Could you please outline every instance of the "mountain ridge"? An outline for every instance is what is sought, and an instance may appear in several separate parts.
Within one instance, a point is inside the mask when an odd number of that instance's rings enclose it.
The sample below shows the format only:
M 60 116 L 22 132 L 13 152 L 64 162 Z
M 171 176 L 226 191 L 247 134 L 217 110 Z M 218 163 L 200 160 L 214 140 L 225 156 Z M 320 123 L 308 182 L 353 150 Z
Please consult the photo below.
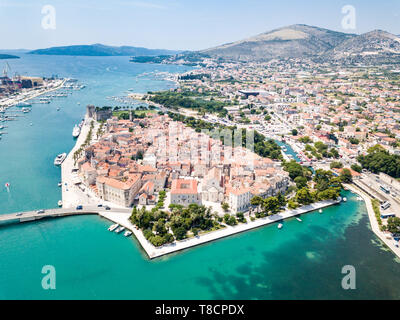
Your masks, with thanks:
M 243 61 L 258 61 L 269 60 L 279 58 L 311 58 L 317 61 L 327 61 L 331 59 L 335 61 L 356 61 L 361 63 L 365 60 L 371 62 L 380 60 L 389 62 L 392 61 L 400 62 L 400 37 L 383 30 L 373 30 L 369 32 L 361 34 L 345 33 L 303 24 L 296 24 L 275 29 L 259 34 L 255 36 L 203 50 L 198 51 L 199 54 L 205 54 L 214 57 Z

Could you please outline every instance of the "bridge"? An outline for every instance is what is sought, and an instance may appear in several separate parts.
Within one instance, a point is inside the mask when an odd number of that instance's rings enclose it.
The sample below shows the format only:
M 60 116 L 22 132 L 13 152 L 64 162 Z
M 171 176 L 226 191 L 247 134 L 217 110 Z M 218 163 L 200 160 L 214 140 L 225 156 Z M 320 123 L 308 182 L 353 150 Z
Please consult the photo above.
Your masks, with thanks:
M 0 224 L 15 223 L 20 223 L 34 221 L 49 218 L 65 217 L 69 216 L 92 215 L 98 215 L 102 212 L 118 212 L 129 213 L 133 210 L 129 208 L 111 208 L 107 210 L 103 207 L 87 206 L 83 206 L 81 211 L 74 208 L 65 208 L 49 209 L 41 211 L 33 211 L 23 212 L 8 214 L 0 214 Z

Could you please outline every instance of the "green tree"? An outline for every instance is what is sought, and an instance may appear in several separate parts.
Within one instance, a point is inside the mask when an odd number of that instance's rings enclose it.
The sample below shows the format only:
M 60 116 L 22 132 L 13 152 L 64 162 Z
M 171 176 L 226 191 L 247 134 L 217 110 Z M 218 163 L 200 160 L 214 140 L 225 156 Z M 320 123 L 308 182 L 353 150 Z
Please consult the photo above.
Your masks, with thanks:
M 224 201 L 221 205 L 222 208 L 224 212 L 228 212 L 229 210 L 229 204 L 225 202 Z
M 268 197 L 270 198 L 266 198 L 263 203 L 263 208 L 267 213 L 274 214 L 278 212 L 280 208 L 280 204 L 278 198 L 276 197 Z
M 335 161 L 331 163 L 330 166 L 331 169 L 336 168 L 338 169 L 343 168 L 343 164 L 341 162 Z
M 296 187 L 299 189 L 301 189 L 305 187 L 307 187 L 307 180 L 306 178 L 302 176 L 299 176 L 295 178 L 294 181 L 296 183 Z
M 307 205 L 312 203 L 313 201 L 312 197 L 308 188 L 303 188 L 299 190 L 298 190 L 296 194 L 296 201 L 300 204 Z
M 387 230 L 391 233 L 399 233 L 400 231 L 400 218 L 396 217 L 390 217 L 388 220 L 387 226 Z
M 351 164 L 351 169 L 359 173 L 363 172 L 362 171 L 362 167 L 357 164 L 353 164 L 352 166 Z
M 340 179 L 342 183 L 351 183 L 352 181 L 352 175 L 350 170 L 346 168 L 344 169 L 343 169 L 340 175 Z

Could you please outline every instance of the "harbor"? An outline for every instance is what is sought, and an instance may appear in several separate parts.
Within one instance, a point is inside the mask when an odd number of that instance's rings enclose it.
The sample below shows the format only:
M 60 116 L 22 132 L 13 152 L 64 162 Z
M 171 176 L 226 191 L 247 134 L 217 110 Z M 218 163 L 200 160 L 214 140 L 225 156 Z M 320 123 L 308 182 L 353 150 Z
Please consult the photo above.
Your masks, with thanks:
M 29 223 L 13 223 L 0 230 L 0 244 L 2 259 L 0 283 L 6 298 L 68 299 L 73 298 L 93 299 L 110 298 L 131 299 L 184 298 L 211 299 L 215 298 L 236 299 L 236 292 L 242 292 L 241 298 L 292 298 L 305 294 L 311 298 L 316 296 L 315 291 L 307 291 L 304 287 L 326 286 L 327 290 L 317 295 L 321 298 L 348 298 L 348 293 L 339 286 L 328 286 L 340 272 L 344 261 L 357 267 L 357 281 L 365 287 L 352 294 L 360 298 L 373 298 L 378 294 L 390 298 L 398 294 L 400 279 L 392 253 L 381 247 L 368 227 L 368 217 L 363 201 L 357 201 L 349 192 L 345 192 L 348 202 L 324 208 L 322 215 L 317 212 L 300 215 L 301 223 L 292 217 L 285 221 L 281 230 L 277 228 L 279 222 L 202 244 L 176 254 L 172 253 L 151 261 L 134 236 L 126 240 L 122 232 L 118 235 L 107 230 L 114 222 L 95 214 L 42 219 Z M 38 104 L 24 117 L 0 125 L 8 133 L 0 149 L 2 164 L 0 168 L 2 214 L 29 211 L 42 208 L 46 211 L 56 207 L 63 191 L 57 186 L 60 181 L 60 169 L 53 164 L 56 155 L 72 150 L 76 143 L 72 136 L 73 126 L 80 123 L 86 104 L 105 105 L 111 102 L 104 97 L 122 96 L 128 88 L 135 88 L 135 92 L 169 89 L 157 81 L 135 82 L 130 74 L 139 74 L 156 67 L 151 65 L 128 64 L 122 57 L 93 58 L 29 56 L 19 61 L 21 69 L 33 74 L 48 74 L 57 73 L 67 77 L 80 79 L 88 87 L 64 98 L 56 99 L 50 104 Z M 57 266 L 57 280 L 60 285 L 52 292 L 44 291 L 36 281 L 44 262 Z M 111 74 L 103 78 L 104 66 L 116 65 L 124 74 Z M 282 282 L 289 283 L 296 281 L 300 286 L 287 290 L 281 288 Z M 176 66 L 156 66 L 173 71 L 183 70 Z M 298 272 L 311 275 L 299 283 Z M 82 65 L 82 69 L 75 71 L 70 66 L 75 63 Z M 84 140 L 88 127 L 84 126 L 80 138 Z M 9 193 L 4 186 L 5 182 L 11 182 Z M 296 264 L 296 269 L 291 268 L 286 261 Z M 227 284 L 233 290 L 224 290 Z M 369 285 L 372 281 L 381 285 Z M 13 154 L 8 152 L 12 146 Z

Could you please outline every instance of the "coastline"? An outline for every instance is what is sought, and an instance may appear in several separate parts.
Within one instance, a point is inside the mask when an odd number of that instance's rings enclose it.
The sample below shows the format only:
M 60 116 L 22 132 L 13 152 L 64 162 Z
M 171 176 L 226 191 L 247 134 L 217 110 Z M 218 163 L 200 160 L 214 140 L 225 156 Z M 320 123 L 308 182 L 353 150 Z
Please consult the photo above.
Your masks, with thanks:
M 344 184 L 344 186 L 354 193 L 358 195 L 362 198 L 366 205 L 369 219 L 371 228 L 375 235 L 400 259 L 400 249 L 394 245 L 394 241 L 392 237 L 389 239 L 387 238 L 388 234 L 381 231 L 375 216 L 375 213 L 372 206 L 371 198 L 365 193 L 353 184 Z
M 3 106 L 7 109 L 12 107 L 20 103 L 22 103 L 48 93 L 54 91 L 58 90 L 63 87 L 65 83 L 68 79 L 64 79 L 60 81 L 62 82 L 57 84 L 54 87 L 46 89 L 39 90 L 39 92 L 35 92 L 35 90 L 32 90 L 33 95 L 29 95 L 25 96 L 21 99 L 20 100 L 18 96 L 12 98 L 8 98 L 1 102 Z M 20 95 L 22 94 L 21 92 Z
M 264 226 L 291 218 L 294 218 L 299 215 L 311 212 L 334 205 L 339 204 L 339 201 L 327 200 L 298 208 L 299 209 L 290 210 L 270 216 L 234 226 L 226 226 L 225 228 L 191 238 L 169 244 L 159 247 L 155 247 L 144 237 L 143 232 L 135 227 L 129 220 L 130 215 L 129 213 L 105 212 L 99 212 L 99 216 L 103 217 L 132 231 L 138 241 L 150 259 L 153 259 L 177 252 L 210 242 Z
M 68 208 L 72 207 L 77 204 L 92 204 L 94 203 L 89 201 L 89 195 L 87 195 L 88 200 L 83 198 L 85 197 L 80 197 L 80 193 L 72 189 L 77 187 L 74 184 L 74 177 L 71 171 L 75 168 L 73 156 L 76 150 L 78 150 L 85 140 L 90 130 L 90 125 L 93 120 L 88 118 L 85 116 L 84 124 L 81 129 L 81 132 L 74 146 L 70 151 L 61 166 L 61 174 L 62 192 L 62 196 L 63 208 Z

